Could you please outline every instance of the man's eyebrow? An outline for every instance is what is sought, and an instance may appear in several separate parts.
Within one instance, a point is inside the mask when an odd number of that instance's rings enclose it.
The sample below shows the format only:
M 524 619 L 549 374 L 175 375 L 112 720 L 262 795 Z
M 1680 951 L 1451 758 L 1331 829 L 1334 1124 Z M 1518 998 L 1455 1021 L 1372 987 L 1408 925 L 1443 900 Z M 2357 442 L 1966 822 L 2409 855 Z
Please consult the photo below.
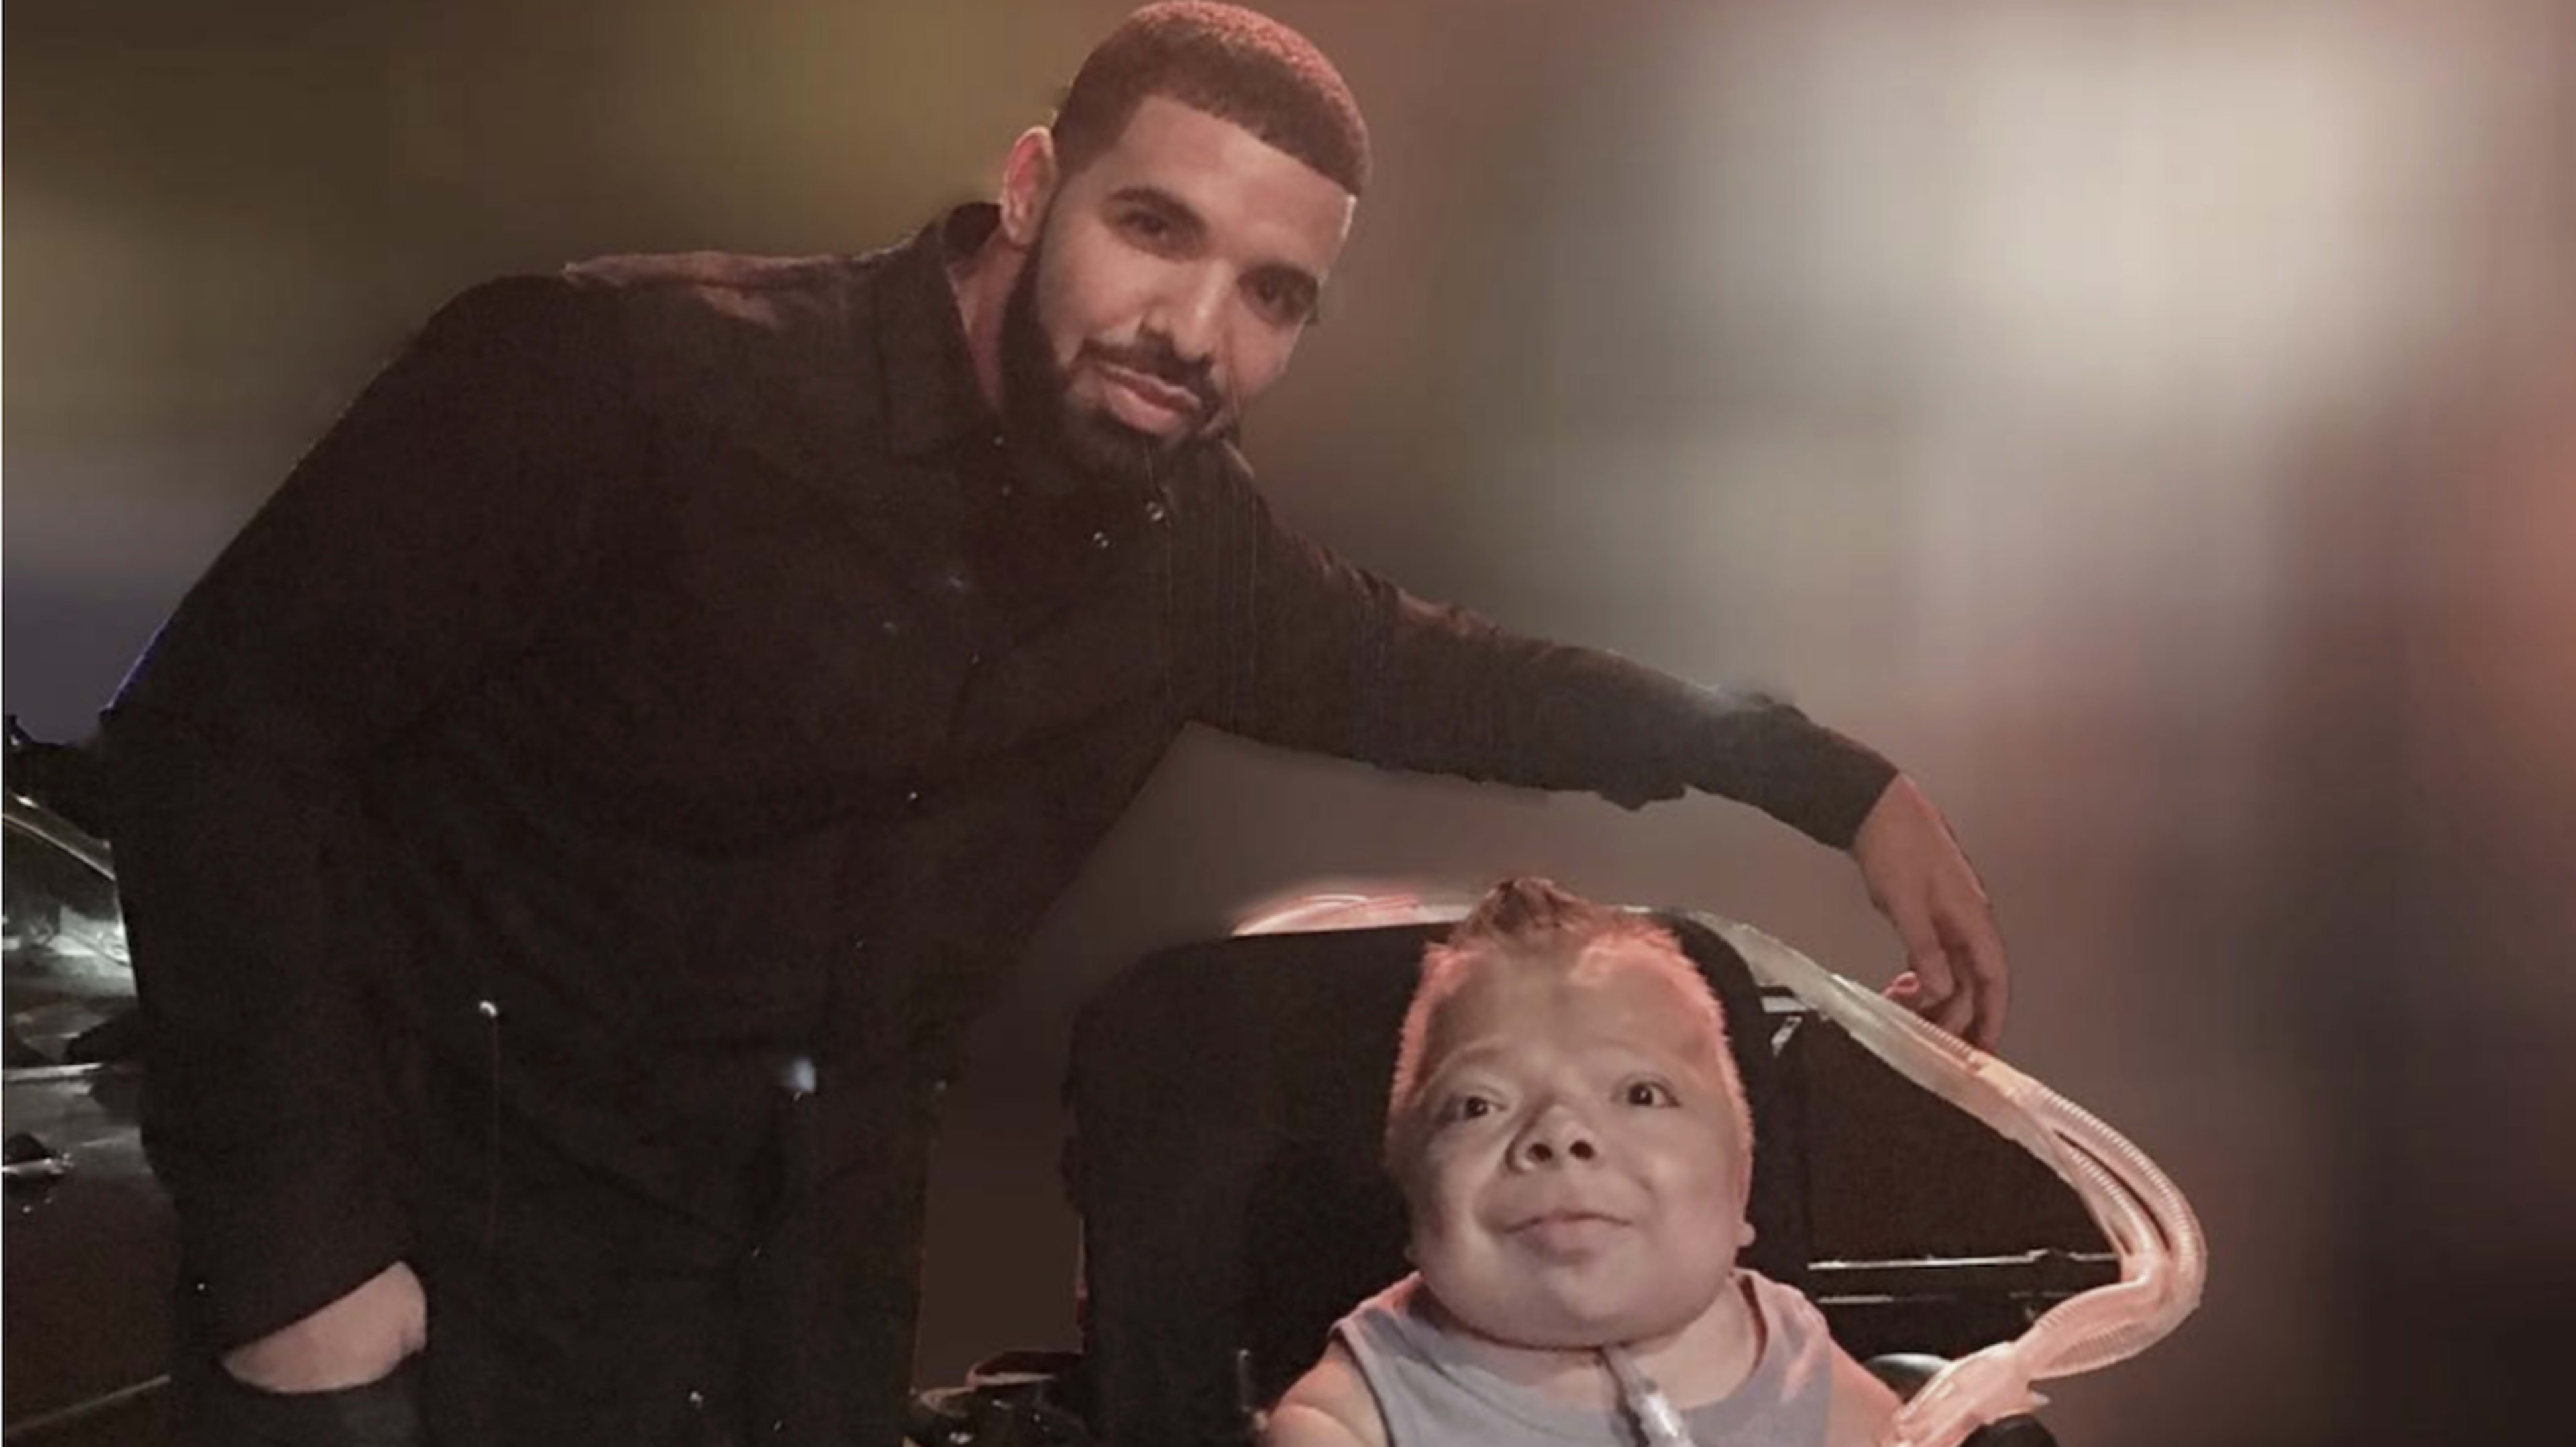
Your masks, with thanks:
M 1205 236 L 1206 222 L 1185 200 L 1160 186 L 1139 182 L 1110 191 L 1108 200 L 1152 210 L 1169 222 L 1190 232 L 1194 237 Z M 1271 262 L 1252 268 L 1252 273 L 1286 283 L 1300 297 L 1300 308 L 1311 321 L 1319 310 L 1324 281 L 1301 266 L 1286 262 Z
M 1495 1058 L 1509 1054 L 1505 1046 L 1491 1042 L 1471 1042 L 1444 1052 L 1420 1078 L 1424 1089 L 1455 1074 L 1480 1068 Z
M 1186 227 L 1194 233 L 1204 233 L 1206 225 L 1199 213 L 1174 193 L 1149 183 L 1137 183 L 1119 188 L 1110 193 L 1109 200 L 1141 206 L 1155 211 L 1171 222 Z

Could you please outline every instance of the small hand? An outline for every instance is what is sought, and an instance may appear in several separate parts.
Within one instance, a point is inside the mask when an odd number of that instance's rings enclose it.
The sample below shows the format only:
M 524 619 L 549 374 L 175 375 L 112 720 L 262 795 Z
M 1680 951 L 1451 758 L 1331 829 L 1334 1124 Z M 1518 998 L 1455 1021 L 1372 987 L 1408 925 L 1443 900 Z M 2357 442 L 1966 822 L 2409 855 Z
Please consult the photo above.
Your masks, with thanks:
M 398 1261 L 347 1294 L 310 1315 L 225 1354 L 221 1364 L 236 1380 L 273 1393 L 313 1393 L 356 1386 L 386 1378 L 409 1356 L 426 1346 L 426 1303 L 421 1284 L 408 1266 Z
M 1987 895 L 1941 815 L 1909 777 L 1900 775 L 1890 783 L 1861 825 L 1850 848 L 1872 902 L 1893 923 L 1906 951 L 1906 967 L 1886 993 L 1946 1030 L 1989 1050 L 1999 1041 L 2009 1000 L 2008 968 Z

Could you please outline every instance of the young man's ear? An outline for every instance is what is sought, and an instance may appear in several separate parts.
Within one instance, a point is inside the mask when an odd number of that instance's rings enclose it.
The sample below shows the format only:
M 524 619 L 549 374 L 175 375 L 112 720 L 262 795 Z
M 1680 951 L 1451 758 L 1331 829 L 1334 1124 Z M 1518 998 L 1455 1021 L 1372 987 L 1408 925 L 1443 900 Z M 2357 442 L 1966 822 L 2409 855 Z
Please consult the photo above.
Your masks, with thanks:
M 1061 177 L 1052 132 L 1042 125 L 1025 130 L 1015 141 L 1006 157 L 999 198 L 1002 234 L 1009 243 L 1024 250 L 1034 245 Z

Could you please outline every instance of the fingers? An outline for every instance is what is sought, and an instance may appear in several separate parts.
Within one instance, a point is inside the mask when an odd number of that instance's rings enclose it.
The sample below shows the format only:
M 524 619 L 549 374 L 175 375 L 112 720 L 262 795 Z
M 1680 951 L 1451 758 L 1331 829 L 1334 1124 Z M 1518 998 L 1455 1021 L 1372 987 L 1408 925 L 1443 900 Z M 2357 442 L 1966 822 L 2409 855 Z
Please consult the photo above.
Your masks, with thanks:
M 1911 1010 L 1951 1033 L 1957 1033 L 1967 1018 L 1967 1002 L 1963 996 L 1955 995 L 1946 999 L 1936 999 L 1926 994 L 1919 973 L 1909 969 L 1896 976 L 1882 993 L 1897 1006 Z
M 1939 1027 L 1989 1050 L 1999 1041 L 2009 1001 L 2008 966 L 1988 901 L 1972 867 L 1939 814 L 1905 776 L 1899 775 L 1864 820 L 1850 847 L 1870 897 L 1896 928 L 1905 954 L 1904 973 L 1889 993 Z
M 1981 898 L 1963 902 L 1944 900 L 1920 909 L 1899 908 L 1888 911 L 1906 949 L 1905 969 L 1888 988 L 1887 994 L 1944 1030 L 1985 1050 L 1999 1043 L 2009 1005 L 2009 977 L 2004 949 L 1989 910 Z
M 1953 958 L 1970 980 L 1974 1001 L 1973 1024 L 1967 1038 L 1982 1049 L 1993 1050 L 2001 1039 L 2010 1000 L 2009 970 L 2003 944 L 1989 908 L 1979 900 L 1960 922 Z
M 1885 909 L 1905 951 L 1905 973 L 1914 977 L 1912 1008 L 1950 1029 L 1938 1015 L 1958 994 L 1958 983 L 1939 930 L 1926 901 L 1915 896 L 1889 900 Z

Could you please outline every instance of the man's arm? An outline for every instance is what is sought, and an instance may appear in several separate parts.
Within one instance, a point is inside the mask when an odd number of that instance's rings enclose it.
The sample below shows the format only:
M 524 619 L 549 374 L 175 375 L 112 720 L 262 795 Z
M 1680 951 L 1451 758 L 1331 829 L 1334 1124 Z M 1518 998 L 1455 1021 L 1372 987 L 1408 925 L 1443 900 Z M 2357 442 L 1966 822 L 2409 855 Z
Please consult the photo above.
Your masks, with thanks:
M 1945 821 L 1910 777 L 1895 778 L 1862 824 L 1850 848 L 1872 902 L 1894 925 L 1906 953 L 1906 966 L 1887 992 L 1946 1030 L 1991 1050 L 2000 1037 L 2009 1004 L 2009 978 L 2004 949 L 1984 888 Z
M 1510 634 L 1467 611 L 1417 599 L 1279 526 L 1239 472 L 1225 550 L 1206 587 L 1216 606 L 1224 661 L 1204 715 L 1218 726 L 1276 743 L 1404 769 L 1442 772 L 1539 788 L 1592 791 L 1630 808 L 1696 789 L 1752 805 L 1827 845 L 1852 852 L 1874 903 L 1892 919 L 1908 951 L 1897 993 L 1938 1022 L 1990 1044 L 2003 1024 L 2005 964 L 1981 887 L 1936 809 L 1880 755 L 1770 696 L 1697 687 L 1612 654 Z
M 1265 1419 L 1259 1439 L 1260 1447 L 1387 1447 L 1388 1440 L 1382 1416 L 1357 1364 L 1339 1341 L 1329 1343 L 1319 1363 L 1289 1388 Z
M 104 735 L 120 801 L 114 836 L 150 1052 L 146 1131 L 155 1167 L 178 1207 L 194 1324 L 248 1381 L 281 1390 L 318 1390 L 391 1367 L 422 1332 L 418 1285 L 400 1265 L 409 1233 L 391 1186 L 369 940 L 350 937 L 325 881 L 326 843 L 359 771 L 407 729 L 533 635 L 581 565 L 591 496 L 617 401 L 597 365 L 603 346 L 595 308 L 558 282 L 525 280 L 479 288 L 445 309 L 332 428 L 183 601 L 107 711 Z
M 1831 1361 L 1825 1441 L 1828 1447 L 1879 1447 L 1886 1429 L 1901 1405 L 1896 1393 L 1836 1344 L 1829 1347 Z

